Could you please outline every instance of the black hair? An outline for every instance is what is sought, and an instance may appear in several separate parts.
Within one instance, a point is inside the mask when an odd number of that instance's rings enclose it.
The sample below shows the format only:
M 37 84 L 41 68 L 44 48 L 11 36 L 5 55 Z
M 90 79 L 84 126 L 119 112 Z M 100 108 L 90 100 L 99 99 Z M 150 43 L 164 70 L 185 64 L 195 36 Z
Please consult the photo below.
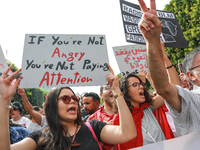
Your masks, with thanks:
M 140 83 L 142 82 L 140 78 L 136 75 L 133 73 L 129 73 L 131 74 L 128 74 L 122 77 L 122 79 L 121 77 L 119 82 L 120 88 L 121 90 L 124 95 L 124 98 L 130 110 L 131 111 L 134 106 L 132 105 L 131 104 L 131 103 L 130 97 L 128 93 L 129 89 L 128 91 L 129 87 L 128 89 L 129 84 L 128 80 L 130 77 L 134 77 L 138 79 Z M 145 102 L 143 103 L 147 103 L 152 104 L 152 99 L 151 99 L 147 88 L 144 88 L 144 90 Z
M 92 98 L 92 100 L 98 101 L 100 104 L 100 99 L 99 95 L 93 92 L 88 92 L 90 93 L 85 93 L 83 97 L 87 97 L 91 96 Z

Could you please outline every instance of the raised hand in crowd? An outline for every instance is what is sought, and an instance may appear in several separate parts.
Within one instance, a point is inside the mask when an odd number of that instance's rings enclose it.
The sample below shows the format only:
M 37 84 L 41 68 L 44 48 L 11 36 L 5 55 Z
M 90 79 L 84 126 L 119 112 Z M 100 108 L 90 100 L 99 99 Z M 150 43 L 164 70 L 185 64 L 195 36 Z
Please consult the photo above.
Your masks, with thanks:
M 144 14 L 139 24 L 139 27 L 141 31 L 146 40 L 147 50 L 148 59 L 149 63 L 149 69 L 153 82 L 156 92 L 169 102 L 172 107 L 179 111 L 181 110 L 180 99 L 180 98 L 177 93 L 176 87 L 169 83 L 166 70 L 165 64 L 163 60 L 163 50 L 161 44 L 160 38 L 161 30 L 161 22 L 158 18 L 156 10 L 156 5 L 155 0 L 151 0 L 150 3 L 150 10 L 148 10 L 146 5 L 143 0 L 138 0 L 141 8 Z
M 13 81 L 15 76 L 22 70 L 20 69 L 7 77 L 8 72 L 11 70 L 12 66 L 10 66 L 4 71 L 0 79 L 0 115 L 1 113 L 0 120 L 0 141 L 1 149 L 7 150 L 11 149 L 9 148 L 10 146 L 9 129 L 9 123 L 10 103 L 12 98 L 16 92 L 16 90 L 20 81 L 23 77 L 18 78 L 14 83 L 13 85 L 12 83 Z
M 141 82 L 146 83 L 146 76 L 147 74 L 146 70 L 140 70 L 138 74 L 138 77 L 143 81 Z
M 140 27 L 141 32 L 146 40 L 148 60 L 149 71 L 151 75 L 156 91 L 160 95 L 166 100 L 166 104 L 170 111 L 173 117 L 175 126 L 177 130 L 177 135 L 180 136 L 200 131 L 198 125 L 200 122 L 199 111 L 200 102 L 199 91 L 190 91 L 179 86 L 170 83 L 167 76 L 166 69 L 163 59 L 163 51 L 160 43 L 161 23 L 156 13 L 156 7 L 155 0 L 150 0 L 150 8 L 149 12 L 143 0 L 138 0 L 141 8 L 144 14 L 139 24 L 139 29 Z M 199 86 L 200 81 L 198 77 L 200 73 L 198 69 L 199 69 L 199 64 L 200 54 L 199 56 L 200 49 L 198 48 L 191 52 L 184 58 L 183 63 L 184 72 L 187 72 L 188 77 L 192 80 Z
M 30 102 L 29 102 L 24 89 L 20 89 L 18 86 L 18 93 L 22 98 L 22 102 L 23 100 L 24 107 L 26 111 L 35 121 L 35 122 L 43 127 L 43 126 L 47 126 L 46 120 L 45 117 L 44 118 L 41 114 L 34 110 L 34 109 Z

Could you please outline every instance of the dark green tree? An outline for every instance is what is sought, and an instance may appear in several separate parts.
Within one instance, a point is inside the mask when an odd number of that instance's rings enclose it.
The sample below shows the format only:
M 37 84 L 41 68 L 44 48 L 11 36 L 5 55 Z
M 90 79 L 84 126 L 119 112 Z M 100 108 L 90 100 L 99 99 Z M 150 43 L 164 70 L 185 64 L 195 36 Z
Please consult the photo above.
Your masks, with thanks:
M 31 89 L 25 89 L 26 94 L 28 99 L 32 106 L 38 106 L 42 107 L 42 105 L 45 100 L 45 96 L 46 94 L 47 96 L 48 92 L 42 89 L 38 88 L 33 88 Z M 21 96 L 17 93 L 17 90 L 16 93 L 13 98 L 11 102 L 17 101 L 21 103 L 21 104 L 23 104 Z M 19 69 L 15 66 L 16 65 L 8 61 L 7 62 L 8 66 L 12 65 L 13 66 L 11 70 L 13 71 L 11 72 L 14 72 L 18 70 Z M 25 110 L 23 105 L 22 105 L 23 109 L 23 114 L 27 114 L 27 112 Z
M 169 4 L 165 6 L 164 10 L 174 12 L 177 18 L 184 35 L 189 47 L 189 48 L 182 49 L 176 48 L 166 48 L 166 53 L 171 61 L 173 63 L 179 73 L 178 66 L 177 68 L 178 61 L 181 63 L 186 55 L 191 51 L 200 46 L 200 0 L 171 0 Z

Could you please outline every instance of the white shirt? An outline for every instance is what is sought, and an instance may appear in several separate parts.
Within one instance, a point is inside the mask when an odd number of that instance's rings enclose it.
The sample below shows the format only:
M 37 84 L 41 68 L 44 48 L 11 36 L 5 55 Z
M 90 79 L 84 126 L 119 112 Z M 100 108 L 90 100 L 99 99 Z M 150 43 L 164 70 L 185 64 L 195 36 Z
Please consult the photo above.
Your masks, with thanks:
M 20 117 L 22 118 L 17 121 L 13 121 L 13 119 L 10 120 L 13 122 L 13 123 L 22 125 L 26 127 L 28 127 L 28 125 L 29 125 L 31 121 L 27 118 L 25 117 Z
M 193 92 L 199 95 L 200 95 L 200 86 L 194 85 L 193 86 L 193 90 L 190 90 Z

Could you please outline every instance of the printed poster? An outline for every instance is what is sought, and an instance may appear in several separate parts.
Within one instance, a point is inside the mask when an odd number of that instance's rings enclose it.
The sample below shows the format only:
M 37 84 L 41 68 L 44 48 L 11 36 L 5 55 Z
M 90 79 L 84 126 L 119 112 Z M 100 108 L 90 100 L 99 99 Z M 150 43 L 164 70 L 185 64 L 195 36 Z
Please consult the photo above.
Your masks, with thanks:
M 172 12 L 163 11 L 157 10 L 157 14 L 160 21 L 161 21 L 161 25 L 162 29 L 160 36 L 161 42 L 162 40 L 165 44 L 165 47 L 180 48 L 188 48 L 188 46 L 184 36 L 177 19 L 174 13 Z M 138 24 L 140 20 L 143 15 L 143 13 L 140 8 L 140 6 L 123 0 L 120 0 L 121 11 L 124 28 L 126 41 L 128 42 L 142 44 L 146 44 L 145 39 L 141 33 L 139 29 Z

